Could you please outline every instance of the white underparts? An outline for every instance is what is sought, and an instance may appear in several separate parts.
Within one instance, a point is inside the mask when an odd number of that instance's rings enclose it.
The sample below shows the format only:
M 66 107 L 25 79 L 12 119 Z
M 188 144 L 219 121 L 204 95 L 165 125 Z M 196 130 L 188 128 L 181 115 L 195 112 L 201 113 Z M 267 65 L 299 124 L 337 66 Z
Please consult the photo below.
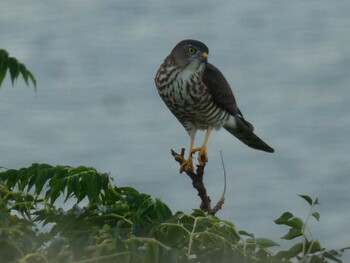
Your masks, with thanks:
M 224 125 L 224 127 L 229 127 L 227 128 L 235 129 L 237 127 L 237 123 L 234 116 L 231 115 L 230 114 L 228 119 Z

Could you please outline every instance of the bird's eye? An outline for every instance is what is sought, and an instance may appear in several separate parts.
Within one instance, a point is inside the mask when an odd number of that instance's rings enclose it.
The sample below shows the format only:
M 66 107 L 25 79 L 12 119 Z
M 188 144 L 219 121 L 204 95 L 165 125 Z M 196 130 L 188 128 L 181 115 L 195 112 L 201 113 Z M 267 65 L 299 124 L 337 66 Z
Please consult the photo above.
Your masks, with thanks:
M 190 54 L 194 54 L 196 51 L 196 49 L 192 47 L 190 47 L 189 46 L 188 51 Z

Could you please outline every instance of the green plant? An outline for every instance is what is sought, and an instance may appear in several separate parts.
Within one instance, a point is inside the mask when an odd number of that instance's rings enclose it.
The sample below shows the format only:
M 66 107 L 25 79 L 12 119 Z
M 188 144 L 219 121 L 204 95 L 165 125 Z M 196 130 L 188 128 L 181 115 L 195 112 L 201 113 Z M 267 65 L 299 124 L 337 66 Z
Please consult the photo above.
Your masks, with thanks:
M 15 58 L 14 57 L 10 57 L 7 51 L 3 49 L 0 49 L 0 87 L 9 70 L 12 85 L 14 85 L 14 82 L 21 74 L 26 84 L 29 85 L 29 79 L 31 82 L 34 86 L 36 89 L 36 80 L 32 73 L 28 70 L 24 64 L 20 62 Z
M 11 239 L 12 248 L 5 251 L 0 249 L 1 254 L 11 251 L 6 257 L 8 262 L 19 260 L 23 262 L 36 259 L 52 262 L 60 262 L 65 259 L 69 262 L 119 262 L 177 262 L 210 262 L 214 258 L 221 258 L 223 263 L 232 258 L 245 259 L 243 251 L 238 245 L 240 237 L 233 224 L 213 216 L 207 216 L 203 211 L 195 210 L 193 214 L 189 215 L 179 212 L 173 215 L 168 207 L 158 199 L 152 199 L 149 195 L 143 194 L 130 187 L 117 187 L 113 185 L 107 174 L 97 172 L 94 168 L 84 167 L 52 166 L 45 164 L 34 164 L 28 168 L 14 169 L 9 169 L 0 173 L 2 210 L 1 214 L 4 220 L 1 224 L 1 228 L 6 230 L 7 236 L 2 236 L 3 240 Z M 22 249 L 21 237 L 36 238 L 35 228 L 41 228 L 46 225 L 51 225 L 49 231 L 34 241 L 30 247 Z M 76 202 L 70 209 L 66 210 L 54 206 L 60 195 L 64 202 L 74 198 Z M 27 231 L 18 232 L 12 228 L 13 223 L 18 224 L 21 219 Z M 19 235 L 17 239 L 9 238 L 14 230 Z M 85 200 L 87 204 L 81 208 L 79 204 Z
M 307 236 L 311 233 L 307 226 L 308 220 L 313 217 L 319 220 L 319 214 L 313 211 L 314 207 L 319 202 L 306 196 L 302 196 L 311 206 L 310 213 L 305 222 L 287 211 L 275 223 L 288 226 L 291 230 L 282 238 L 290 240 L 299 237 L 303 239 L 288 250 L 273 253 L 270 248 L 279 245 L 270 239 L 257 237 L 245 231 L 238 231 L 233 223 L 223 220 L 199 210 L 194 210 L 192 214 L 186 214 L 182 212 L 172 213 L 166 204 L 130 187 L 116 187 L 107 173 L 101 173 L 90 167 L 53 166 L 46 164 L 34 164 L 27 168 L 15 169 L 4 169 L 0 174 L 0 258 L 8 262 L 150 262 L 272 262 L 328 262 L 327 260 L 341 262 L 339 258 L 341 251 L 322 249 L 319 242 Z M 57 206 L 58 200 L 72 204 L 67 210 Z
M 289 231 L 281 239 L 292 240 L 300 237 L 300 241 L 292 246 L 289 250 L 284 251 L 280 251 L 274 256 L 277 260 L 285 262 L 292 262 L 291 259 L 295 258 L 299 262 L 308 262 L 312 263 L 323 262 L 327 262 L 326 259 L 331 260 L 337 262 L 342 262 L 339 257 L 347 248 L 342 249 L 339 251 L 333 250 L 335 249 L 329 250 L 323 248 L 318 240 L 314 238 L 312 233 L 309 228 L 308 223 L 311 218 L 313 218 L 319 222 L 320 217 L 320 213 L 313 211 L 315 210 L 315 206 L 319 204 L 318 198 L 313 199 L 307 195 L 298 195 L 307 202 L 310 207 L 309 212 L 305 221 L 300 218 L 295 216 L 290 212 L 286 212 L 282 214 L 279 218 L 275 220 L 275 223 L 279 225 L 285 225 L 289 227 Z

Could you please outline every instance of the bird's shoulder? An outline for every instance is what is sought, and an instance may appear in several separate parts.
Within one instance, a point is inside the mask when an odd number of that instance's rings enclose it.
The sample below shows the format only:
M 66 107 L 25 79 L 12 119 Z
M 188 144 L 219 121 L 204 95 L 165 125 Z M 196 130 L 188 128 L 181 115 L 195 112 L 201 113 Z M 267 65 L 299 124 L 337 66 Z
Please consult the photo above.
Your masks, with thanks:
M 239 110 L 237 106 L 236 101 L 231 88 L 226 79 L 219 69 L 217 69 L 213 64 L 207 63 L 202 77 L 202 81 L 208 89 L 212 96 L 215 103 L 220 107 L 228 111 L 233 115 L 239 114 Z

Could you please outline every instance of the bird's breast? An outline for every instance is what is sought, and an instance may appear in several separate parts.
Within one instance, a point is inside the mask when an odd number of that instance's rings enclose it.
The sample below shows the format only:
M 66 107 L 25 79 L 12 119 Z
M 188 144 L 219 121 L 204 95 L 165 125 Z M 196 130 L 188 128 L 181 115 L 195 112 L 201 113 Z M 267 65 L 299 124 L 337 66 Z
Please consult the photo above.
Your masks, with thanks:
M 212 96 L 207 88 L 202 81 L 202 72 L 179 71 L 173 70 L 167 74 L 166 72 L 158 73 L 157 75 L 156 82 L 159 93 L 165 103 L 171 111 L 181 123 L 187 122 L 192 123 L 192 125 L 199 129 L 205 129 L 209 126 L 216 128 L 220 128 L 226 121 L 228 117 L 228 113 L 217 106 L 213 100 Z
M 185 71 L 179 73 L 175 76 L 173 81 L 169 83 L 167 88 L 164 89 L 164 97 L 167 102 L 168 106 L 178 108 L 184 110 L 184 111 L 189 110 L 188 107 L 196 107 L 196 105 L 201 103 L 205 101 L 205 99 L 209 97 L 208 91 L 203 83 L 202 83 L 200 74 L 197 73 L 191 74 Z

